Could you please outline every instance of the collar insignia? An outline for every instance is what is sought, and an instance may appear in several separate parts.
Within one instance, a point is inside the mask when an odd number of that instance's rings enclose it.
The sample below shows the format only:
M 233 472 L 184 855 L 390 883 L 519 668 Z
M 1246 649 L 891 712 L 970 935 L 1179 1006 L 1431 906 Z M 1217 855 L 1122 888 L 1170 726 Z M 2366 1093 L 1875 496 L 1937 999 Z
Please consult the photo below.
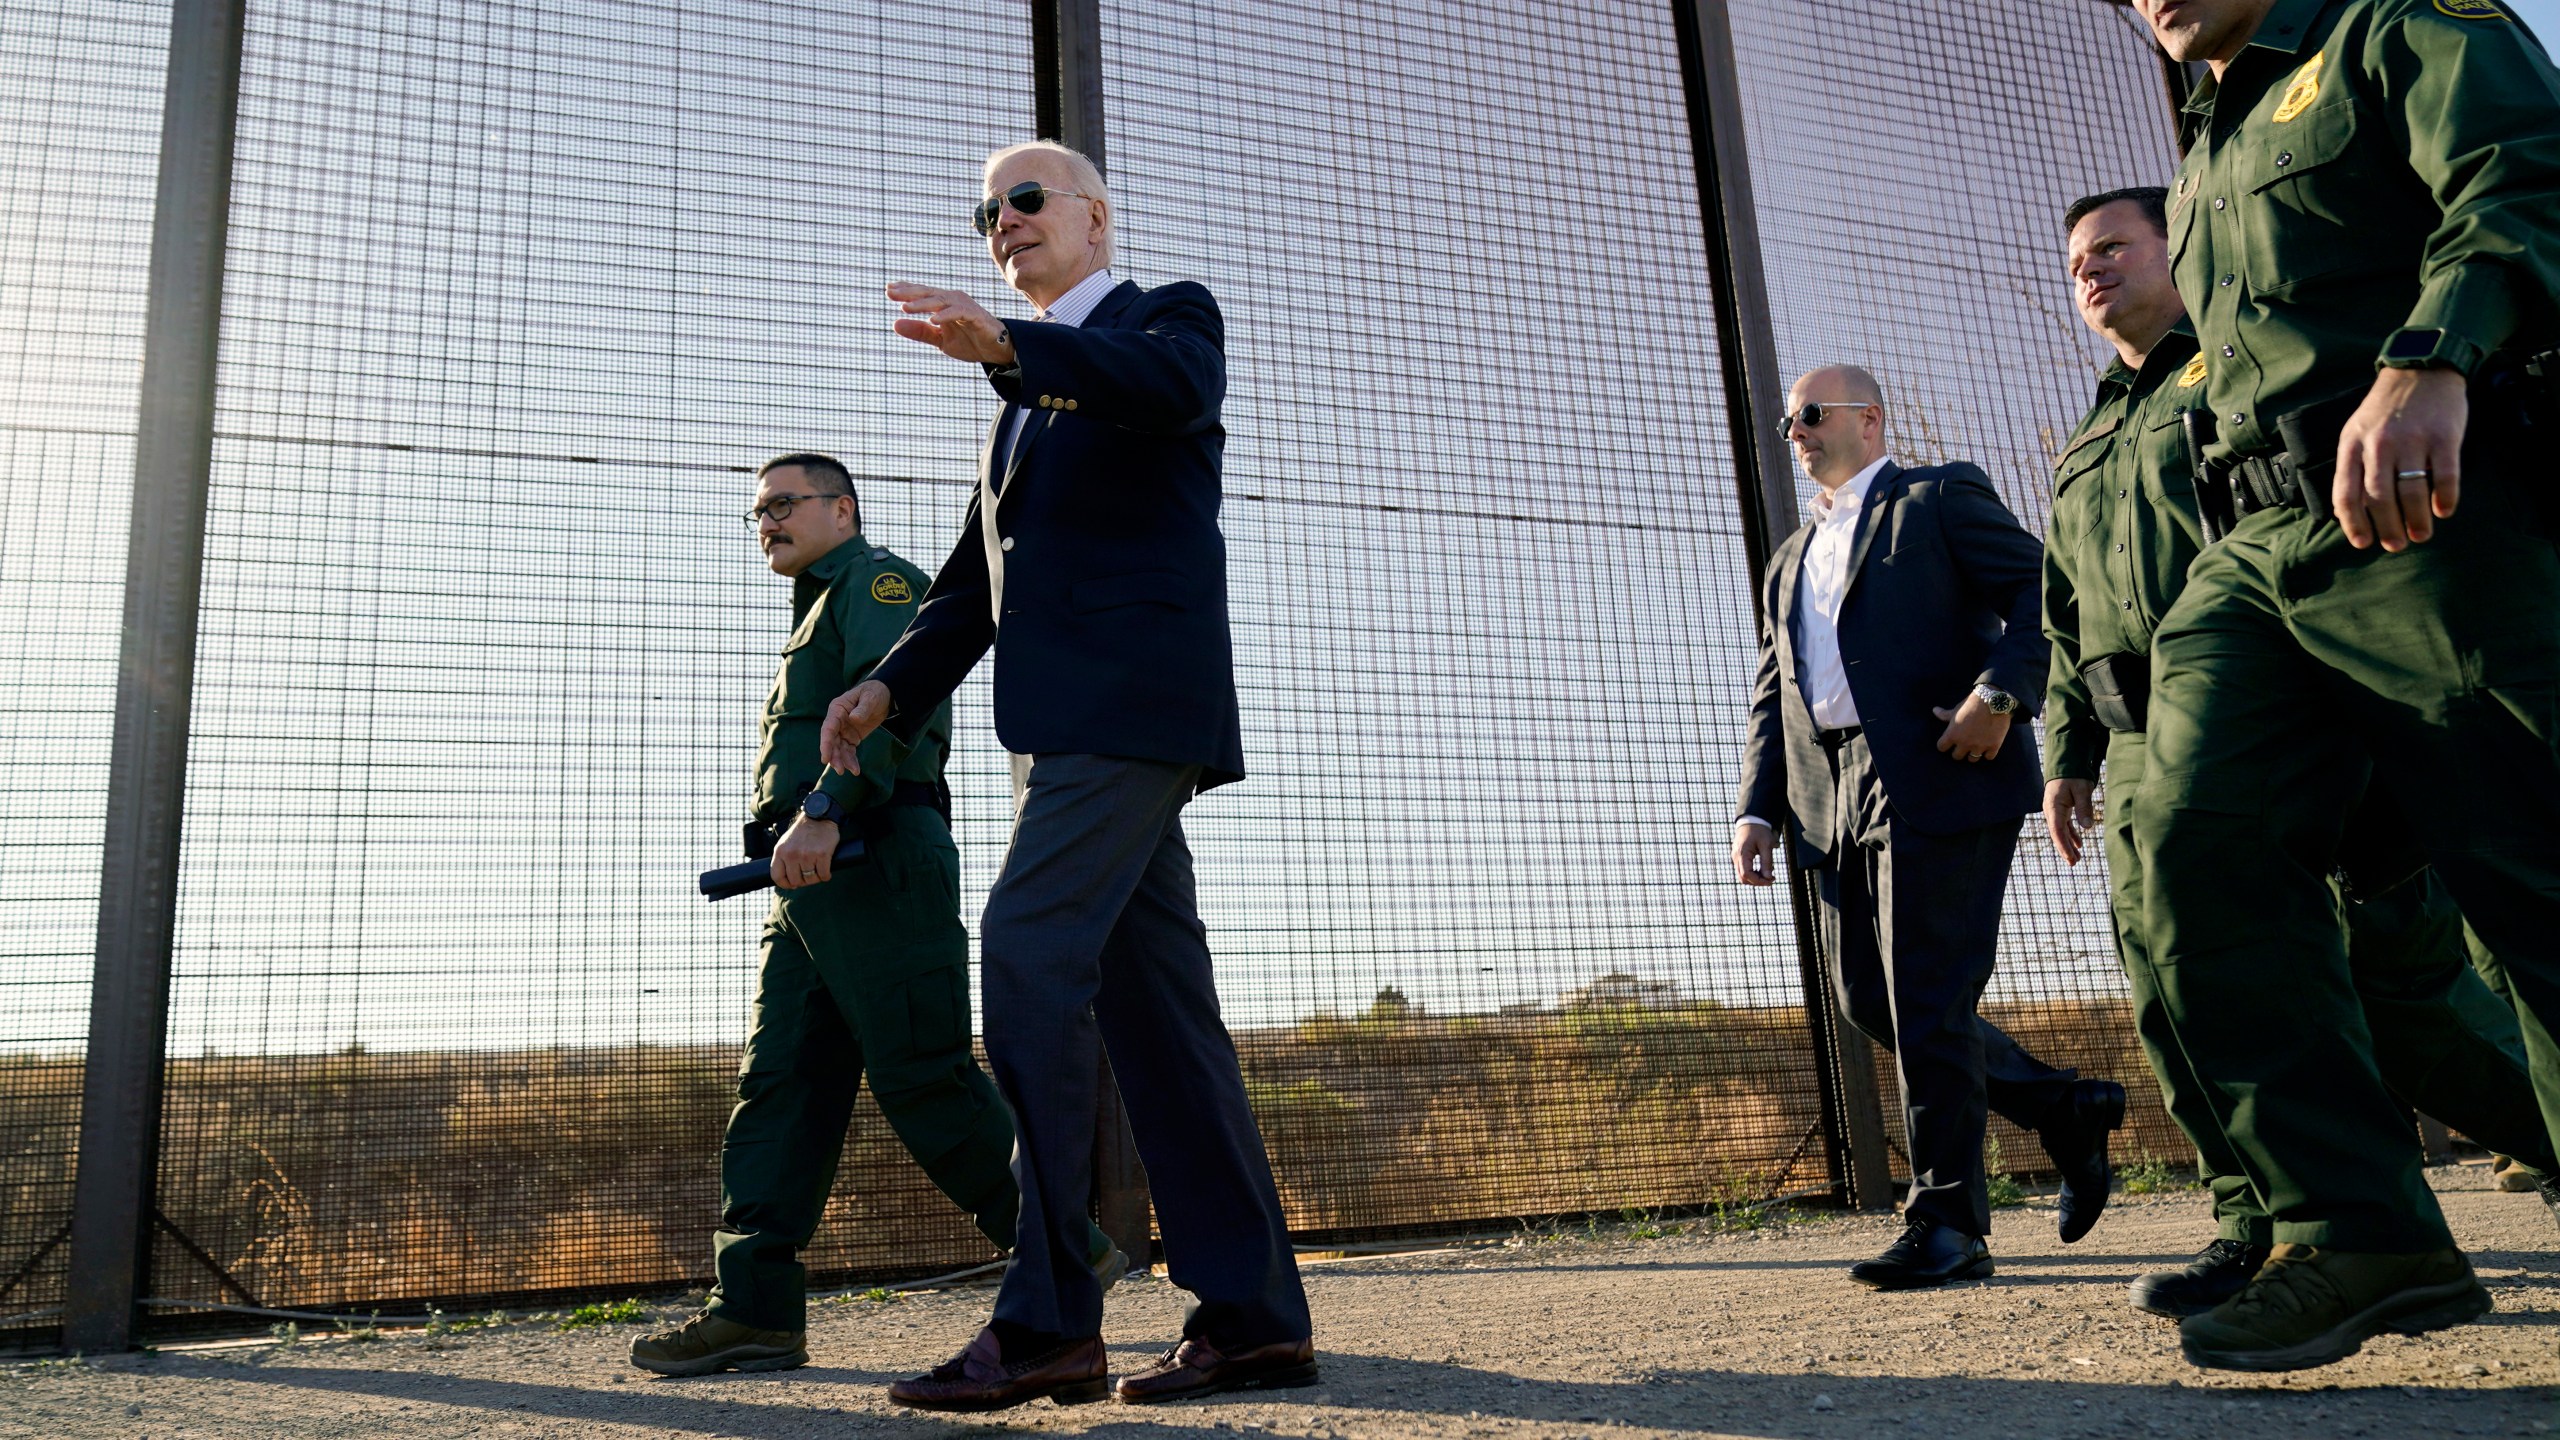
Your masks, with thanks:
M 2182 388 L 2190 388 L 2202 382 L 2207 376 L 2207 364 L 2205 358 L 2200 354 L 2191 359 L 2177 377 L 2176 384 Z

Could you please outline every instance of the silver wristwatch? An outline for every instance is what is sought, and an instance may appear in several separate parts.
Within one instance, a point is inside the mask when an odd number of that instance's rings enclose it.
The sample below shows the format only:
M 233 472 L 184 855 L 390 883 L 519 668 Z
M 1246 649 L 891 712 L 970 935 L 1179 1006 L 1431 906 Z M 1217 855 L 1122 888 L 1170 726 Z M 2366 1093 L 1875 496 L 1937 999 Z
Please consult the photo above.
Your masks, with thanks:
M 2019 703 L 2015 697 L 1985 682 L 1975 686 L 1972 693 L 1994 714 L 2010 715 L 2019 708 Z

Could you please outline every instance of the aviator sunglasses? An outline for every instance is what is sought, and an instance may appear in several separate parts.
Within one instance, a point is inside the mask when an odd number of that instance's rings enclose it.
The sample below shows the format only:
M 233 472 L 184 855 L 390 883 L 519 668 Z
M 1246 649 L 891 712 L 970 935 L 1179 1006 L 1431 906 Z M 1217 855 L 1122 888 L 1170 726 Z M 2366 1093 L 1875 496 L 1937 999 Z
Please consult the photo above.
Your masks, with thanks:
M 1044 207 L 1047 199 L 1053 196 L 1088 199 L 1094 198 L 1077 192 L 1050 189 L 1036 181 L 1025 181 L 996 196 L 982 200 L 975 208 L 972 215 L 973 228 L 982 236 L 991 235 L 996 226 L 1002 207 L 1009 203 L 1021 216 L 1037 215 Z
M 1800 423 L 1808 430 L 1818 428 L 1829 413 L 1836 410 L 1850 410 L 1863 409 L 1876 402 L 1807 402 L 1796 411 L 1781 418 L 1775 425 L 1776 433 L 1783 438 L 1790 434 L 1793 426 Z

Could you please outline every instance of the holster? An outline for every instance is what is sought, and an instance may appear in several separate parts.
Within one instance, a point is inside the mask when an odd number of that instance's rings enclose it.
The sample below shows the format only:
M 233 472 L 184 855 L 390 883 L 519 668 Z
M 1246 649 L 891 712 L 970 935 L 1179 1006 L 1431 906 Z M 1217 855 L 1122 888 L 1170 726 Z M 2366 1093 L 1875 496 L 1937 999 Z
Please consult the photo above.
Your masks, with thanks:
M 2205 544 L 2216 543 L 2227 534 L 2236 521 L 2227 467 L 2209 459 L 2206 452 L 2216 439 L 2216 424 L 2211 411 L 2198 408 L 2180 412 L 2181 430 L 2193 480 Z
M 2090 698 L 2092 712 L 2111 732 L 2140 733 L 2145 729 L 2150 682 L 2149 656 L 2141 652 L 2115 652 L 2084 664 L 2079 672 Z

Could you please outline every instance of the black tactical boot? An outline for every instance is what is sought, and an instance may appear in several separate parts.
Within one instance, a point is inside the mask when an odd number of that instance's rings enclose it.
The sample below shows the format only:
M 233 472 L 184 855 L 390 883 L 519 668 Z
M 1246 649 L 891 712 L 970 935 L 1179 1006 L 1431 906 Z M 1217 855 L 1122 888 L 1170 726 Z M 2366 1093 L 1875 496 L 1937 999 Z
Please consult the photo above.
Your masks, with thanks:
M 2135 1309 L 2173 1320 L 2207 1313 L 2244 1289 L 2267 1259 L 2271 1248 L 2220 1237 L 2203 1250 L 2192 1263 L 2182 1269 L 2151 1272 L 2140 1277 L 2131 1285 L 2130 1302 Z

